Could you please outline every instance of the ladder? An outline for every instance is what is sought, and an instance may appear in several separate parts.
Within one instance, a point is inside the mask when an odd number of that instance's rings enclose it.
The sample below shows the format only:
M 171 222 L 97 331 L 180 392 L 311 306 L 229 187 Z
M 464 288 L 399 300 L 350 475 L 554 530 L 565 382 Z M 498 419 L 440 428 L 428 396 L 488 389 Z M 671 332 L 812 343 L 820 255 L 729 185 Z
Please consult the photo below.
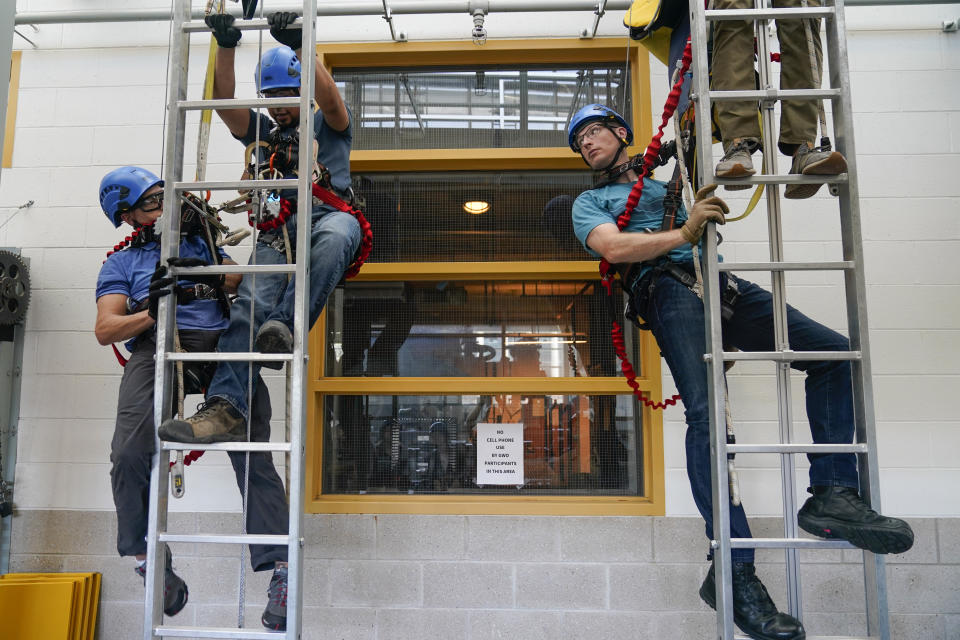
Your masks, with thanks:
M 704 184 L 730 182 L 714 177 L 711 139 L 711 101 L 751 100 L 760 101 L 764 150 L 762 174 L 736 181 L 770 185 L 766 192 L 770 262 L 760 263 L 718 263 L 716 225 L 711 222 L 705 238 L 704 293 L 710 418 L 714 537 L 712 543 L 717 581 L 717 638 L 729 640 L 734 636 L 731 548 L 781 548 L 785 550 L 788 612 L 796 618 L 803 618 L 797 549 L 856 548 L 848 542 L 802 538 L 798 535 L 794 454 L 854 452 L 858 457 L 861 496 L 876 510 L 880 511 L 879 480 L 871 373 L 856 164 L 847 57 L 843 0 L 822 7 L 772 8 L 770 0 L 755 0 L 753 9 L 705 10 L 702 0 L 690 2 L 693 84 L 692 97 L 697 109 L 697 161 Z M 856 444 L 794 444 L 792 438 L 790 362 L 798 360 L 847 359 L 852 364 Z M 824 270 L 843 272 L 850 351 L 801 353 L 792 351 L 788 342 L 785 291 L 786 272 Z M 836 148 L 846 157 L 849 173 L 836 176 L 778 175 L 776 130 L 773 110 L 776 100 L 811 99 L 831 100 Z M 790 262 L 784 261 L 779 183 L 829 183 L 830 193 L 839 196 L 843 261 L 821 263 Z M 728 453 L 780 453 L 784 516 L 784 538 L 730 538 Z M 724 363 L 740 360 L 761 360 L 775 363 L 779 410 L 779 444 L 730 444 L 726 443 Z M 766 353 L 725 352 L 722 346 L 719 271 L 762 271 L 771 272 L 775 351 Z M 783 17 L 825 18 L 830 88 L 782 90 L 774 87 L 770 66 L 768 21 Z M 718 20 L 753 20 L 756 26 L 760 90 L 711 92 L 709 85 L 707 23 Z M 863 551 L 867 630 L 868 638 L 890 639 L 884 557 Z
M 155 397 L 156 425 L 171 416 L 175 363 L 188 361 L 247 362 L 285 361 L 289 369 L 288 402 L 289 442 L 240 442 L 201 444 L 162 442 L 157 437 L 151 472 L 151 488 L 147 540 L 146 586 L 143 633 L 144 640 L 167 637 L 257 639 L 300 638 L 302 623 L 302 509 L 304 489 L 304 441 L 306 414 L 305 368 L 307 359 L 311 220 L 310 214 L 297 216 L 296 264 L 268 265 L 227 265 L 171 269 L 171 274 L 245 274 L 246 278 L 262 274 L 284 273 L 295 276 L 295 306 L 292 354 L 268 354 L 250 353 L 176 352 L 174 348 L 174 307 L 169 296 L 162 298 L 158 312 Z M 164 569 L 157 560 L 164 557 L 164 545 L 172 542 L 235 545 L 285 545 L 288 550 L 287 631 L 268 631 L 257 624 L 257 628 L 202 628 L 164 624 L 162 619 Z M 170 452 L 184 450 L 238 452 L 284 452 L 288 455 L 289 535 L 215 534 L 180 534 L 167 531 Z M 271 106 L 300 107 L 300 135 L 310 141 L 314 136 L 314 55 L 303 55 L 300 97 L 217 100 L 187 100 L 190 34 L 209 33 L 209 28 L 192 12 L 190 0 L 176 0 L 172 15 L 167 104 L 167 122 L 164 163 L 164 211 L 161 221 L 161 262 L 179 253 L 179 242 L 169 241 L 179 236 L 181 194 L 188 192 L 258 189 L 298 189 L 298 203 L 312 203 L 311 178 L 313 159 L 309 153 L 300 153 L 298 179 L 213 181 L 183 181 L 186 112 L 235 107 L 256 109 Z M 316 0 L 305 0 L 302 17 L 302 52 L 314 52 Z M 234 26 L 242 30 L 268 30 L 265 18 L 237 21 Z

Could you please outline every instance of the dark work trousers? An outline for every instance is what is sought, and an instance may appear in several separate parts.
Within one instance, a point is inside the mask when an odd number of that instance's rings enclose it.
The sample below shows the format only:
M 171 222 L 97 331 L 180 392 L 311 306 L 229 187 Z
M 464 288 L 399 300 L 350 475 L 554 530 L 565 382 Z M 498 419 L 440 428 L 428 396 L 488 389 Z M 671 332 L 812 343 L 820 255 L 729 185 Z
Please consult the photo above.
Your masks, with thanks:
M 706 348 L 704 311 L 701 299 L 668 274 L 661 274 L 649 301 L 636 300 L 637 308 L 648 324 L 669 367 L 684 403 L 686 423 L 686 464 L 694 500 L 705 521 L 707 539 L 713 539 L 713 522 L 707 369 L 702 358 Z M 853 441 L 854 429 L 851 371 L 849 361 L 793 361 L 790 367 L 805 373 L 806 407 L 813 443 L 849 443 Z M 731 319 L 722 324 L 722 334 L 727 343 L 743 351 L 774 351 L 772 294 L 756 285 L 733 275 L 722 274 L 721 288 L 727 277 L 734 278 L 740 293 Z M 789 345 L 795 351 L 844 351 L 850 348 L 846 338 L 788 306 L 787 317 Z M 859 487 L 855 454 L 835 453 L 810 455 L 810 486 L 832 486 Z M 752 538 L 743 506 L 730 506 L 731 537 Z M 753 548 L 732 550 L 733 561 L 753 562 Z
M 139 339 L 125 368 L 120 386 L 116 424 L 111 447 L 111 481 L 118 522 L 117 548 L 121 557 L 146 553 L 151 462 L 154 451 L 155 422 L 154 418 L 155 342 L 153 336 Z M 250 487 L 248 500 L 247 533 L 286 535 L 288 530 L 288 509 L 283 485 L 269 452 L 249 453 Z M 256 441 L 269 441 L 271 406 L 266 387 L 258 375 L 256 382 L 251 423 L 251 440 Z M 287 546 L 250 545 L 251 563 L 254 571 L 273 569 L 275 561 L 287 561 Z M 181 346 L 188 351 L 214 351 L 221 331 L 180 330 Z M 246 453 L 232 451 L 229 455 L 235 471 L 238 485 L 243 493 Z

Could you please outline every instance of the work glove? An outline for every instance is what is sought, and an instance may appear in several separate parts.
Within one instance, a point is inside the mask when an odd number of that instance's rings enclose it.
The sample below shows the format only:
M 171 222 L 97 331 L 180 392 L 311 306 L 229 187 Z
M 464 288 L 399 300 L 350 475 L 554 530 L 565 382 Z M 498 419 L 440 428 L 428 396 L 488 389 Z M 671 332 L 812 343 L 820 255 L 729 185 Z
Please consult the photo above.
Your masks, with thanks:
M 149 295 L 148 300 L 148 315 L 155 320 L 157 319 L 158 307 L 160 299 L 172 293 L 174 284 L 177 279 L 173 276 L 168 276 L 168 270 L 166 266 L 161 265 L 159 261 L 151 279 L 148 291 Z
M 214 37 L 221 48 L 235 48 L 243 33 L 233 25 L 235 18 L 229 14 L 210 14 L 205 17 L 205 24 L 210 27 Z
M 203 284 L 215 288 L 221 288 L 225 280 L 225 274 L 191 274 L 183 277 L 185 279 L 199 284 Z M 185 257 L 169 257 L 168 264 L 173 267 L 190 267 L 209 266 L 208 262 L 199 258 Z
M 718 224 L 725 224 L 725 214 L 729 213 L 729 208 L 723 200 L 716 196 L 711 195 L 718 187 L 712 183 L 703 187 L 696 193 L 695 202 L 684 224 L 680 229 L 683 236 L 691 245 L 696 245 L 699 241 L 707 222 L 712 221 Z
M 274 39 L 280 43 L 296 50 L 300 48 L 302 43 L 302 29 L 299 27 L 289 27 L 299 16 L 293 12 L 277 12 L 268 16 L 268 23 L 270 26 L 270 32 Z

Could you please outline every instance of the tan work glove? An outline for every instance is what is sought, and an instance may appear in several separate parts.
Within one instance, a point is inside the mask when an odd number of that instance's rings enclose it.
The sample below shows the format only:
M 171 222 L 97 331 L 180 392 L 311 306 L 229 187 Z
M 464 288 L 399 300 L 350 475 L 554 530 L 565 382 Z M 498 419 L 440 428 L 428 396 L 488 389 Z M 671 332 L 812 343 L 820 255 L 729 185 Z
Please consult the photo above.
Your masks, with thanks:
M 696 194 L 695 201 L 686 221 L 680 230 L 684 238 L 692 245 L 696 245 L 699 241 L 707 222 L 711 221 L 721 224 L 725 223 L 725 214 L 729 213 L 729 208 L 723 200 L 716 196 L 710 195 L 718 188 L 717 184 L 712 183 L 702 187 Z

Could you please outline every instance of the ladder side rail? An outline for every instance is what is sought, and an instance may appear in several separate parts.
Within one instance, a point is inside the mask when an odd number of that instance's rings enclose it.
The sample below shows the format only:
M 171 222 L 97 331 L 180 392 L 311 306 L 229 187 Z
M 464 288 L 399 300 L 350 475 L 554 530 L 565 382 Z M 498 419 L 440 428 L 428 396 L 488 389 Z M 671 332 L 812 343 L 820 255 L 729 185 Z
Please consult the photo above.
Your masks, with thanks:
M 286 635 L 289 640 L 297 640 L 300 636 L 302 621 L 303 582 L 302 543 L 303 509 L 305 485 L 304 468 L 307 395 L 305 380 L 307 347 L 309 343 L 311 230 L 312 226 L 312 168 L 317 159 L 313 152 L 314 124 L 316 41 L 315 34 L 316 12 L 316 0 L 305 0 L 302 20 L 300 135 L 299 174 L 294 318 L 292 371 L 290 449 L 289 459 L 290 470 L 289 503 L 288 582 L 287 620 Z
M 725 422 L 726 388 L 724 382 L 716 224 L 709 222 L 704 234 L 703 298 L 706 345 L 708 352 L 704 356 L 709 382 L 708 386 L 713 514 L 713 539 L 712 544 L 716 582 L 716 615 L 718 632 L 720 640 L 732 640 L 735 632 L 733 617 L 732 571 L 728 471 L 726 461 L 726 431 Z M 691 99 L 696 109 L 697 160 L 704 185 L 714 181 L 714 167 L 712 155 L 712 130 L 706 19 L 702 0 L 690 0 L 690 14 L 693 81 Z
M 834 131 L 837 148 L 846 158 L 848 166 L 848 181 L 839 185 L 841 234 L 844 259 L 854 262 L 854 268 L 844 272 L 848 328 L 851 347 L 861 351 L 863 357 L 851 363 L 853 383 L 856 440 L 867 445 L 867 454 L 858 456 L 861 494 L 874 510 L 881 511 L 879 469 L 876 440 L 876 420 L 869 352 L 869 330 L 866 307 L 866 290 L 860 217 L 857 163 L 853 132 L 853 118 L 849 76 L 845 15 L 843 0 L 835 0 L 835 19 L 827 22 L 827 41 L 830 66 L 830 84 L 841 91 L 841 100 L 833 102 Z M 885 574 L 886 558 L 864 551 L 864 571 L 867 626 L 868 635 L 876 635 L 882 640 L 890 640 L 888 605 L 888 590 Z
M 796 519 L 796 462 L 793 454 L 781 453 L 780 460 L 784 531 L 785 538 L 795 539 L 799 537 Z M 778 411 L 779 438 L 781 443 L 793 443 L 792 389 L 791 384 L 791 362 L 780 361 L 775 364 Z M 781 270 L 771 272 L 772 307 L 774 331 L 774 350 L 778 352 L 790 350 L 786 298 L 786 273 Z M 769 258 L 771 262 L 781 262 L 785 259 L 783 241 L 782 210 L 779 187 L 766 190 Z M 764 101 L 760 103 L 764 152 L 762 156 L 762 173 L 773 176 L 778 175 L 777 130 L 773 101 Z M 787 546 L 784 550 L 786 575 L 787 611 L 794 617 L 802 620 L 802 594 L 797 549 Z M 758 67 L 761 91 L 774 90 L 774 83 L 770 55 L 770 31 L 767 20 L 758 19 L 754 22 L 756 30 Z M 768 9 L 769 0 L 755 0 L 756 9 Z
M 173 7 L 173 26 L 168 64 L 167 122 L 164 157 L 164 211 L 160 221 L 161 234 L 160 261 L 166 263 L 167 258 L 178 255 L 180 226 L 179 199 L 174 183 L 182 179 L 186 116 L 177 106 L 177 101 L 187 98 L 187 67 L 189 60 L 189 36 L 178 28 L 189 19 L 190 9 L 188 0 L 181 0 Z M 160 553 L 163 547 L 158 544 L 158 531 L 166 531 L 169 493 L 169 451 L 163 449 L 155 430 L 154 441 L 155 447 L 151 462 L 150 497 L 148 517 L 147 554 L 143 638 L 150 640 L 156 637 L 154 631 L 162 621 L 165 566 L 159 566 L 165 555 Z M 173 396 L 173 364 L 164 356 L 174 350 L 175 310 L 171 295 L 160 299 L 156 329 L 156 360 L 154 388 L 154 428 L 170 415 Z

